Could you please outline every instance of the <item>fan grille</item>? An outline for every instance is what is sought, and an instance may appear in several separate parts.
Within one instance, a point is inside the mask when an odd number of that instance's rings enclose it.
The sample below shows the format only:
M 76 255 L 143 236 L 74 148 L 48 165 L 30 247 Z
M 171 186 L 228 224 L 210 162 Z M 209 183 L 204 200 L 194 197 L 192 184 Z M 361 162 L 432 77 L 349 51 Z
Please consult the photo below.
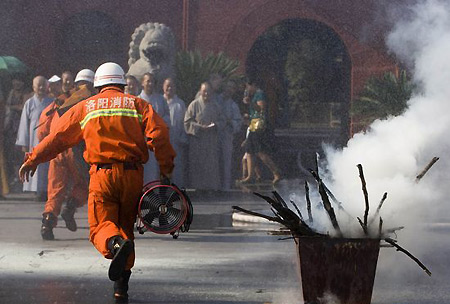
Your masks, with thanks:
M 185 221 L 188 211 L 187 203 L 184 197 L 180 191 L 173 186 L 156 184 L 147 188 L 141 199 L 139 206 L 139 216 L 145 227 L 156 233 L 165 234 L 170 233 L 178 229 Z

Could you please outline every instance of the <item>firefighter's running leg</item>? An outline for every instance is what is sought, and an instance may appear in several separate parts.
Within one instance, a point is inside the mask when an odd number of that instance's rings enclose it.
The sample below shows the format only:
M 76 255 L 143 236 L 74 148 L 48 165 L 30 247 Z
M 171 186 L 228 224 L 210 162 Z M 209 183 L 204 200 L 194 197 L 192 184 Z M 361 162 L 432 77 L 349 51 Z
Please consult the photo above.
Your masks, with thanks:
M 134 240 L 134 225 L 137 214 L 137 207 L 142 191 L 142 186 L 143 180 L 139 179 L 144 175 L 142 173 L 143 169 L 141 165 L 138 165 L 136 170 L 124 170 L 122 174 L 122 189 L 127 189 L 127 191 L 123 191 L 121 197 L 121 203 L 122 203 L 119 216 L 119 224 L 122 235 L 124 235 L 128 238 Z M 114 283 L 114 297 L 117 299 L 127 299 L 128 282 L 131 275 L 131 269 L 134 265 L 135 257 L 134 249 L 129 257 L 121 278 Z
M 77 225 L 75 220 L 74 215 L 76 211 L 76 203 L 74 202 L 74 198 L 69 198 L 66 203 L 66 204 L 61 213 L 61 216 L 65 222 L 67 230 L 73 231 L 73 232 L 77 230 Z
M 114 256 L 112 260 L 109 269 L 108 274 L 109 280 L 116 281 L 120 279 L 125 269 L 128 259 L 130 255 L 134 249 L 134 245 L 133 241 L 129 239 L 125 239 L 120 236 L 115 236 L 110 238 L 108 242 L 108 248 L 113 255 Z
M 77 166 L 74 159 L 72 150 L 71 149 L 67 151 L 65 160 L 68 174 L 70 174 L 72 182 L 72 189 L 68 198 L 66 204 L 61 213 L 61 217 L 64 219 L 67 228 L 71 231 L 77 231 L 77 225 L 74 216 L 76 209 L 86 204 L 88 196 L 88 182 L 84 176 L 87 175 L 87 172 L 80 172 L 83 168 Z
M 114 282 L 114 297 L 117 299 L 123 300 L 127 300 L 128 298 L 128 292 L 127 294 L 128 288 L 128 284 L 131 274 L 131 270 L 127 270 L 122 273 L 122 275 L 119 279 Z
M 52 229 L 57 225 L 57 218 L 61 211 L 61 205 L 65 199 L 67 184 L 66 176 L 62 154 L 59 154 L 57 157 L 51 160 L 49 165 L 48 184 L 48 198 L 44 208 L 43 219 L 41 229 L 41 235 L 44 240 L 53 240 L 54 237 Z
M 110 272 L 112 280 L 119 280 L 123 272 L 131 269 L 134 264 L 133 226 L 136 218 L 136 208 L 142 189 L 142 166 L 138 165 L 137 170 L 123 170 L 122 164 L 116 164 L 110 169 L 97 169 L 96 166 L 92 166 L 90 172 L 89 200 L 88 201 L 88 214 L 90 229 L 90 239 L 98 251 L 105 257 L 110 259 L 114 258 Z
M 57 218 L 52 214 L 54 213 L 44 213 L 43 216 L 41 230 L 41 235 L 44 240 L 54 240 L 53 228 L 56 226 Z

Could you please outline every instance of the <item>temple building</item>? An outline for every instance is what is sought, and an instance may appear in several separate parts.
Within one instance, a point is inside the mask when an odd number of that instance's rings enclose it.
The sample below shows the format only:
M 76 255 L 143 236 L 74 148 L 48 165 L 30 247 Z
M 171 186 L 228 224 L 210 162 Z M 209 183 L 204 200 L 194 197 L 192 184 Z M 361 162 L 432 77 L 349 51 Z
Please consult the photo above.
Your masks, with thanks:
M 165 24 L 173 30 L 178 50 L 199 50 L 203 53 L 222 52 L 240 62 L 240 71 L 255 80 L 267 94 L 270 105 L 270 118 L 275 128 L 275 134 L 280 146 L 279 159 L 284 159 L 283 166 L 287 172 L 295 162 L 301 170 L 315 151 L 319 150 L 323 141 L 341 147 L 360 127 L 350 116 L 350 105 L 370 77 L 380 75 L 387 71 L 397 72 L 398 64 L 389 54 L 385 46 L 385 36 L 389 29 L 381 2 L 374 0 L 201 0 L 111 0 L 107 1 L 89 0 L 72 1 L 68 0 L 15 0 L 1 4 L 0 55 L 12 55 L 23 61 L 37 74 L 42 74 L 48 77 L 64 70 L 76 71 L 88 67 L 92 69 L 105 61 L 114 61 L 127 68 L 130 38 L 136 27 L 145 22 L 157 22 Z

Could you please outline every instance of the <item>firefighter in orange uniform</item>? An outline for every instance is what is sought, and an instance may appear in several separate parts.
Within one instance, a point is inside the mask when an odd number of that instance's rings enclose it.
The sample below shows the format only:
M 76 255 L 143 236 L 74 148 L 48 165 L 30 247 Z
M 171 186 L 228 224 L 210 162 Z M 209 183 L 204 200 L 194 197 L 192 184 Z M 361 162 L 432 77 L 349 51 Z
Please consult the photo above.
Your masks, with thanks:
M 143 178 L 143 165 L 148 159 L 148 149 L 152 149 L 159 164 L 162 179 L 170 178 L 173 168 L 175 153 L 169 141 L 169 131 L 164 121 L 147 102 L 135 96 L 124 94 L 123 89 L 126 84 L 123 69 L 115 63 L 110 62 L 100 65 L 95 74 L 94 85 L 100 93 L 75 105 L 60 118 L 52 131 L 32 152 L 19 170 L 20 180 L 27 180 L 35 171 L 38 164 L 50 160 L 61 152 L 75 145 L 84 138 L 86 144 L 85 161 L 91 165 L 88 204 L 88 218 L 90 229 L 90 241 L 103 256 L 112 260 L 109 269 L 108 276 L 114 283 L 114 296 L 118 299 L 127 299 L 128 282 L 135 259 L 133 230 L 137 212 L 137 205 L 142 192 Z
M 88 169 L 84 168 L 83 162 L 81 159 L 81 150 L 84 150 L 84 143 L 80 143 L 74 148 L 66 150 L 50 161 L 48 179 L 48 197 L 44 209 L 41 230 L 41 235 L 44 240 L 54 240 L 53 228 L 57 225 L 57 218 L 60 213 L 64 220 L 67 228 L 71 231 L 77 231 L 77 226 L 74 216 L 76 208 L 83 206 L 87 202 L 88 192 L 88 179 L 87 175 Z M 68 109 L 67 102 L 73 105 L 77 102 L 94 95 L 93 85 L 94 79 L 94 72 L 88 69 L 83 69 L 76 75 L 75 82 L 76 88 L 61 95 L 42 112 L 40 119 L 40 126 L 37 130 L 38 141 L 42 141 L 50 132 L 60 117 Z M 62 205 L 65 200 L 67 202 L 61 213 Z

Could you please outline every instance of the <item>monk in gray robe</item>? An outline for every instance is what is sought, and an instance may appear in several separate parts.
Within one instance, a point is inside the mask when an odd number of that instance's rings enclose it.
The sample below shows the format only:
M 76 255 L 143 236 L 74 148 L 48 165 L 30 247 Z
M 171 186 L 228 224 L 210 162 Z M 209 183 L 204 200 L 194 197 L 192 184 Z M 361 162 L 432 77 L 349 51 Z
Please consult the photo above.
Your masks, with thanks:
M 170 112 L 170 117 L 171 123 L 169 128 L 170 134 L 170 141 L 177 155 L 174 161 L 175 166 L 172 175 L 172 180 L 178 187 L 185 187 L 185 167 L 188 138 L 184 126 L 184 119 L 186 111 L 186 107 L 184 101 L 179 98 L 175 93 L 176 92 L 175 83 L 172 78 L 167 78 L 163 84 L 164 97 L 168 105 Z
M 203 83 L 200 88 L 200 96 L 191 102 L 186 112 L 184 120 L 184 126 L 186 131 L 189 136 L 189 178 L 191 187 L 196 189 L 213 190 L 221 189 L 219 165 L 218 129 L 223 128 L 224 121 L 218 105 L 210 99 L 211 88 L 208 83 Z
M 233 144 L 234 136 L 241 130 L 242 118 L 239 108 L 235 101 L 232 98 L 236 91 L 236 85 L 233 81 L 228 81 L 225 86 L 223 93 L 218 95 L 217 102 L 225 121 L 225 127 L 219 130 L 219 143 L 221 174 L 222 189 L 226 191 L 231 189 L 232 158 L 233 154 Z
M 22 111 L 16 143 L 17 146 L 21 146 L 24 152 L 30 152 L 39 143 L 35 129 L 38 123 L 41 112 L 53 101 L 47 94 L 48 84 L 47 79 L 42 76 L 38 76 L 33 79 L 33 87 L 34 95 L 24 103 L 24 107 Z M 48 162 L 40 165 L 34 175 L 31 177 L 29 182 L 25 182 L 23 186 L 23 191 L 29 191 L 38 192 L 38 195 L 42 195 L 47 192 L 48 170 Z

